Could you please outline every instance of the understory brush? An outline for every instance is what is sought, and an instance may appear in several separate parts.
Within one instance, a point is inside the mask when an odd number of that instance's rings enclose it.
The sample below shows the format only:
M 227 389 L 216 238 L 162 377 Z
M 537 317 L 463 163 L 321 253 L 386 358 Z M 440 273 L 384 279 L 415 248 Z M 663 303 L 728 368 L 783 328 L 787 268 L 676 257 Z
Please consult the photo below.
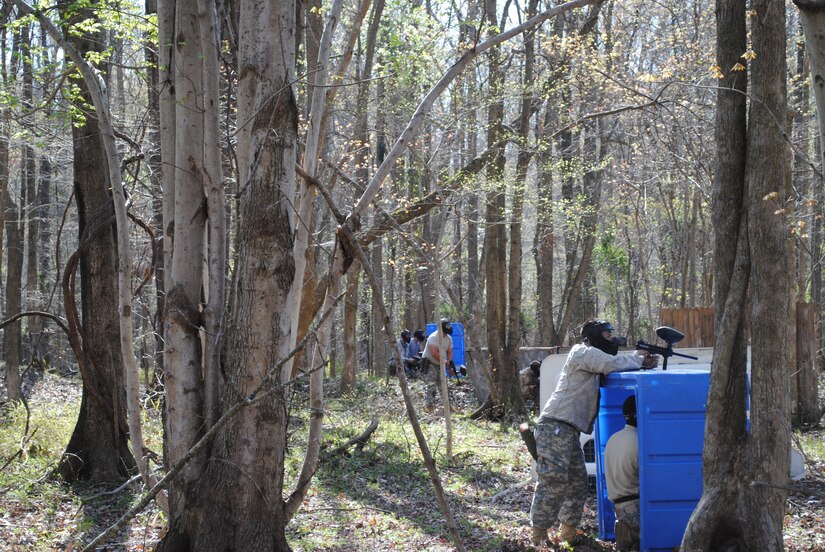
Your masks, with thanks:
M 326 383 L 321 459 L 302 507 L 287 526 L 287 538 L 294 551 L 443 551 L 454 550 L 396 380 L 361 378 L 352 395 L 340 396 L 335 380 Z M 0 538 L 0 550 L 67 550 L 89 541 L 113 522 L 146 491 L 138 480 L 124 486 L 65 485 L 49 475 L 58 462 L 74 427 L 81 397 L 79 380 L 46 374 L 31 388 L 27 429 L 27 410 L 21 406 L 0 410 Z M 451 510 L 468 551 L 536 551 L 529 541 L 529 509 L 532 496 L 531 459 L 513 424 L 467 419 L 477 404 L 469 381 L 449 383 L 453 420 L 452 453 L 448 459 L 445 420 L 439 408 L 430 413 L 423 409 L 425 385 L 421 380 L 411 380 L 410 387 L 420 424 L 435 462 Z M 806 458 L 806 475 L 789 495 L 784 531 L 786 552 L 825 551 L 825 431 L 821 425 L 797 433 L 796 439 Z M 297 387 L 292 398 L 284 485 L 289 493 L 305 457 L 309 412 L 307 387 Z M 161 534 L 166 520 L 154 504 L 137 516 L 123 533 L 104 547 L 108 551 L 150 550 Z M 581 527 L 581 540 L 573 547 L 577 552 L 613 551 L 613 542 L 599 540 L 595 494 L 588 497 Z M 154 451 L 162 452 L 159 411 L 151 408 L 144 413 L 147 440 Z M 365 432 L 374 420 L 378 426 L 365 442 L 341 449 L 342 445 Z

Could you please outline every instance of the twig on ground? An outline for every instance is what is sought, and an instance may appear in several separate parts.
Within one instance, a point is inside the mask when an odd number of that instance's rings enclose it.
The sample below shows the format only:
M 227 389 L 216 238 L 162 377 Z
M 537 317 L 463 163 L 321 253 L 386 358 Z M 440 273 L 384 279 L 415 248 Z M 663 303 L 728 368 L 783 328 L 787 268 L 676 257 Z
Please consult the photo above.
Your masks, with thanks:
M 532 483 L 533 482 L 532 477 L 508 489 L 497 494 L 490 498 L 490 502 L 496 502 L 504 497 L 513 493 Z

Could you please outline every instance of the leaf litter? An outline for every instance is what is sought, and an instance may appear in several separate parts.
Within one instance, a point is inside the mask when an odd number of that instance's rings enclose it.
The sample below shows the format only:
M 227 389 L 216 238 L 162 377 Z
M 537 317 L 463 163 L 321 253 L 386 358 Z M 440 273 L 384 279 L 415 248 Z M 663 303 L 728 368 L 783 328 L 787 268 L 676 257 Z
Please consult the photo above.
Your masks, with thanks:
M 445 551 L 454 550 L 405 413 L 401 394 L 393 381 L 387 387 L 383 379 L 360 383 L 355 398 L 339 397 L 333 384 L 329 383 L 324 442 L 332 449 L 361 432 L 371 418 L 379 419 L 379 428 L 363 449 L 326 460 L 319 468 L 303 507 L 287 527 L 287 537 L 294 551 Z M 450 386 L 455 438 L 452 464 L 446 462 L 443 417 L 418 411 L 454 515 L 468 551 L 557 551 L 602 552 L 615 550 L 613 542 L 599 540 L 595 491 L 588 496 L 577 542 L 572 548 L 566 545 L 531 546 L 529 538 L 529 512 L 532 490 L 529 456 L 514 427 L 504 427 L 499 423 L 465 419 L 476 404 L 469 382 Z M 0 473 L 0 550 L 78 550 L 111 523 L 141 495 L 142 487 L 138 482 L 113 495 L 106 494 L 111 488 L 60 484 L 41 476 L 16 477 Z M 805 443 L 819 443 L 797 492 L 789 495 L 785 520 L 784 536 L 786 552 L 825 552 L 825 430 L 821 424 L 804 432 Z M 116 540 L 99 549 L 109 551 L 150 551 L 163 531 L 164 518 L 153 505 L 136 518 Z M 31 409 L 48 409 L 80 398 L 80 380 L 47 374 L 30 383 L 28 391 Z M 299 465 L 302 433 L 300 397 L 306 390 L 298 390 L 294 417 L 296 421 L 290 449 L 294 457 L 286 478 L 287 483 Z M 423 403 L 423 382 L 410 382 L 418 407 Z M 13 462 L 5 471 L 18 469 Z

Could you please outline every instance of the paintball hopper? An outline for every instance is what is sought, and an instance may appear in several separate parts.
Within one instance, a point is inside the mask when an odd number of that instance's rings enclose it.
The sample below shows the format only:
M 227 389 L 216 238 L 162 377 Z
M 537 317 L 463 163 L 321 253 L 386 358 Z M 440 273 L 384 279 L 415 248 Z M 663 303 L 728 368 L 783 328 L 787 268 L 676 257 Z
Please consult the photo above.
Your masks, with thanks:
M 671 327 L 663 326 L 656 329 L 656 333 L 658 337 L 667 343 L 671 346 L 679 342 L 685 338 L 684 334 L 678 330 Z

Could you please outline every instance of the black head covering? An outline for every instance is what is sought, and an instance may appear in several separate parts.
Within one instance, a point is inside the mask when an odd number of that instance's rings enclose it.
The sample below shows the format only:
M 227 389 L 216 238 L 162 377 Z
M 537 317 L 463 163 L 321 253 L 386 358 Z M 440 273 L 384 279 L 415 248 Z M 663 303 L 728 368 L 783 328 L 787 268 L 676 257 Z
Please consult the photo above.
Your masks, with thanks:
M 599 349 L 608 354 L 615 356 L 618 352 L 619 346 L 626 344 L 626 338 L 614 337 L 608 340 L 602 336 L 602 331 L 614 331 L 612 324 L 606 320 L 590 319 L 583 325 L 581 334 L 583 341 L 590 345 Z

